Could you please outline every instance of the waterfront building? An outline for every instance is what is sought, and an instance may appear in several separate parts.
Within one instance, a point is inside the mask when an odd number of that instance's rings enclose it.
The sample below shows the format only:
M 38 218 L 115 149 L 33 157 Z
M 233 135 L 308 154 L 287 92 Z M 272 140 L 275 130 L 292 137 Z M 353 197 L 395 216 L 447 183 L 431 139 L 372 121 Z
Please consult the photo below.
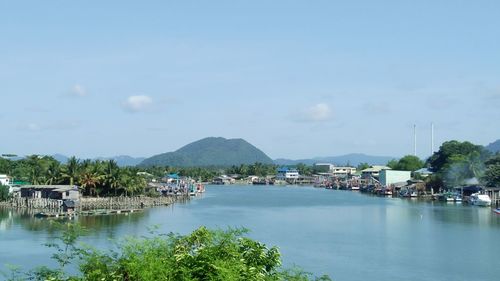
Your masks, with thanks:
M 391 170 L 391 168 L 386 166 L 373 165 L 368 168 L 361 171 L 363 179 L 364 178 L 368 178 L 373 177 L 378 179 L 379 175 L 382 170 Z
M 299 178 L 299 173 L 297 169 L 288 168 L 286 167 L 281 167 L 283 168 L 279 168 L 276 175 L 276 179 L 279 180 L 286 180 L 284 181 L 291 180 L 295 180 Z
M 334 166 L 332 173 L 334 176 L 341 177 L 346 177 L 355 173 L 356 173 L 356 168 L 352 167 L 342 166 Z
M 411 181 L 411 171 L 409 171 L 391 170 L 385 169 L 380 171 L 379 176 L 379 182 L 384 186 L 394 185 L 401 184 L 406 185 L 406 184 L 410 179 Z
M 315 172 L 316 173 L 320 174 L 327 173 L 331 173 L 331 172 L 334 168 L 336 166 L 330 163 L 316 163 L 315 165 L 314 163 L 313 169 Z
M 215 177 L 212 182 L 214 184 L 224 185 L 225 184 L 233 184 L 237 181 L 235 179 L 226 175 L 222 175 L 218 177 Z
M 56 199 L 67 200 L 65 199 L 75 200 L 79 200 L 80 196 L 78 186 L 66 185 L 25 185 L 20 187 L 20 194 L 22 198 L 37 198 Z
M 318 163 L 314 164 L 314 170 L 317 174 L 324 175 L 329 175 L 337 177 L 342 177 L 344 178 L 356 172 L 356 168 L 352 167 L 344 166 L 335 166 L 334 164 L 326 163 Z
M 12 181 L 10 177 L 9 176 L 4 174 L 0 174 L 0 185 L 9 186 L 12 184 Z

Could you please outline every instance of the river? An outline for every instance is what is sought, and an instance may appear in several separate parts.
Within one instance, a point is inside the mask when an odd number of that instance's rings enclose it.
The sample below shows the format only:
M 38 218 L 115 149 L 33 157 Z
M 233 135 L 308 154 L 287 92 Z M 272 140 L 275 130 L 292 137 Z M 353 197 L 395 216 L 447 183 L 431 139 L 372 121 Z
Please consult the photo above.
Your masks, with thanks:
M 111 247 L 112 241 L 128 235 L 144 235 L 151 226 L 158 226 L 161 233 L 175 232 L 185 234 L 202 225 L 212 228 L 243 227 L 250 229 L 249 236 L 270 245 L 277 245 L 282 253 L 285 266 L 289 267 L 295 264 L 316 275 L 328 274 L 335 280 L 454 280 L 498 280 L 500 273 L 500 216 L 493 213 L 490 209 L 457 204 L 375 197 L 354 192 L 317 189 L 312 187 L 280 186 L 208 186 L 206 193 L 187 203 L 151 209 L 135 214 L 92 217 L 82 217 L 78 219 L 90 232 L 82 239 L 86 243 L 100 247 Z M 44 246 L 54 234 L 55 230 L 47 219 L 37 219 L 30 215 L 0 208 L 0 265 L 9 264 L 22 265 L 25 270 L 43 264 L 51 264 L 49 257 L 53 250 Z

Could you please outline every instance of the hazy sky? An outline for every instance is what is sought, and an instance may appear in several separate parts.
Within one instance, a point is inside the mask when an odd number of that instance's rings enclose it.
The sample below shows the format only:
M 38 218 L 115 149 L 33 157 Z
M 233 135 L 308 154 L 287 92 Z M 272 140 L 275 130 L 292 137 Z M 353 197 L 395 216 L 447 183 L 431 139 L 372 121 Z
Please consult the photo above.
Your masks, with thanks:
M 417 125 L 419 157 L 430 155 L 430 123 L 435 123 L 436 146 L 448 139 L 466 140 L 485 145 L 500 137 L 500 1 L 421 0 L 367 1 L 256 1 L 101 1 L 0 1 L 0 123 L 2 127 L 0 153 L 47 154 L 59 153 L 84 157 L 120 155 L 147 156 L 174 150 L 192 141 L 209 136 L 246 139 L 272 157 L 302 158 L 359 152 L 377 155 L 400 156 L 413 153 L 413 124 Z

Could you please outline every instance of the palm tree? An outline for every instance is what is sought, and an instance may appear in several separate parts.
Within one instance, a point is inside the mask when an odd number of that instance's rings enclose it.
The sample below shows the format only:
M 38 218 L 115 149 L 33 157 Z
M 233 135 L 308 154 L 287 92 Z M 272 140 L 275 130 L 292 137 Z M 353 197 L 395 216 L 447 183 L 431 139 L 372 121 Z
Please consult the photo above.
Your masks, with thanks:
M 119 186 L 120 182 L 119 180 L 120 176 L 120 170 L 115 160 L 109 160 L 105 162 L 105 166 L 104 175 L 105 181 L 110 190 L 114 190 L 114 194 L 116 197 L 117 193 L 117 190 Z
M 33 184 L 37 185 L 43 182 L 43 169 L 41 159 L 42 158 L 38 155 L 30 155 L 24 160 L 24 164 L 26 165 L 28 181 L 29 181 Z
M 61 177 L 60 166 L 59 162 L 55 161 L 51 161 L 46 171 L 45 170 L 46 178 L 46 184 L 50 185 L 54 184 L 59 181 L 60 177 Z
M 81 175 L 80 180 L 79 182 L 82 189 L 84 190 L 85 194 L 91 195 L 97 195 L 97 191 L 96 188 L 99 183 L 100 183 L 100 179 L 99 175 L 90 172 L 86 172 Z
M 73 185 L 79 174 L 80 170 L 79 160 L 74 156 L 72 156 L 68 161 L 64 168 L 62 175 L 63 178 L 68 179 L 69 179 L 69 185 Z

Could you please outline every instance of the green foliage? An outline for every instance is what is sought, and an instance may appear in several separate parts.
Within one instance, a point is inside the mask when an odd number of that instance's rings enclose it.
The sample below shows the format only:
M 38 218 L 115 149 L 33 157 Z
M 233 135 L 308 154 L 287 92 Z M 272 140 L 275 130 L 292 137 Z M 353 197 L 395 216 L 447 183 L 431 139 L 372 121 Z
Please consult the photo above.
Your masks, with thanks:
M 486 167 L 487 167 L 483 178 L 485 182 L 488 186 L 496 187 L 500 187 L 500 154 L 497 154 L 492 158 L 485 162 Z
M 454 140 L 443 143 L 439 150 L 432 155 L 427 161 L 434 172 L 437 172 L 437 176 L 442 178 L 446 186 L 451 187 L 465 183 L 465 180 L 475 177 L 479 179 L 482 178 L 485 169 L 484 162 L 491 154 L 481 146 L 473 144 L 469 142 L 459 142 Z
M 227 139 L 210 137 L 194 142 L 187 145 L 174 152 L 160 154 L 144 160 L 139 166 L 166 166 L 189 167 L 225 166 L 256 163 L 271 164 L 274 162 L 259 149 L 242 139 Z
M 311 176 L 313 174 L 313 170 L 312 166 L 309 166 L 303 163 L 300 163 L 296 165 L 296 169 L 297 169 L 300 175 Z
M 8 186 L 0 185 L 0 201 L 7 201 L 10 197 L 9 191 L 9 187 Z
M 398 160 L 394 159 L 388 162 L 387 166 L 394 170 L 411 171 L 415 171 L 424 167 L 424 162 L 417 157 L 412 155 L 408 155 Z
M 82 233 L 82 229 L 78 225 L 63 224 L 64 230 L 50 246 L 55 248 L 56 252 L 52 258 L 56 260 L 59 265 L 55 270 L 44 266 L 25 273 L 26 279 L 33 280 L 99 280 L 103 281 L 112 280 L 122 281 L 129 280 L 170 280 L 174 281 L 191 280 L 209 280 L 274 281 L 283 280 L 298 281 L 321 280 L 326 281 L 331 279 L 327 276 L 315 278 L 310 274 L 296 268 L 289 270 L 281 270 L 281 264 L 280 253 L 276 247 L 269 248 L 263 244 L 244 236 L 248 232 L 244 229 L 212 230 L 202 227 L 185 236 L 171 234 L 165 235 L 159 235 L 153 232 L 151 237 L 130 237 L 118 243 L 118 250 L 105 252 L 89 248 L 77 248 L 77 239 Z M 79 274 L 72 276 L 65 273 L 65 269 L 70 263 L 78 261 Z M 22 280 L 22 274 L 18 268 L 13 268 L 10 273 L 5 275 L 9 281 Z
M 357 167 L 357 171 L 361 171 L 370 167 L 371 166 L 367 163 L 360 163 Z

